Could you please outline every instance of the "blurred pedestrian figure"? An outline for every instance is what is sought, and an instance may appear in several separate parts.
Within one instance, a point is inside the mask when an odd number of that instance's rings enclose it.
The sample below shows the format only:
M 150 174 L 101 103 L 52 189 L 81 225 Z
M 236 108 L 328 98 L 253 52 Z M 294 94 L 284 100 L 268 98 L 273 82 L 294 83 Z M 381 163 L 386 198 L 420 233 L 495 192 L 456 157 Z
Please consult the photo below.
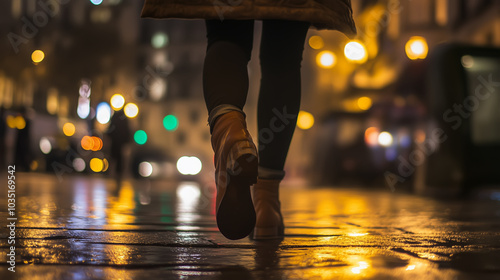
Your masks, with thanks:
M 6 133 L 7 129 L 5 113 L 5 110 L 3 106 L 0 106 L 0 168 L 2 168 L 2 171 L 5 164 L 6 158 L 5 143 Z
M 22 108 L 16 118 L 17 135 L 15 143 L 16 143 L 14 164 L 16 165 L 16 171 L 22 171 L 26 172 L 30 170 L 31 163 L 33 159 L 33 154 L 31 151 L 31 120 L 27 110 L 27 108 Z
M 209 114 L 208 120 L 210 127 L 215 167 L 215 179 L 217 188 L 216 209 L 217 224 L 222 234 L 230 239 L 242 238 L 253 232 L 254 239 L 270 239 L 283 238 L 284 226 L 280 210 L 279 185 L 285 174 L 283 168 L 295 127 L 300 106 L 301 90 L 301 75 L 300 71 L 305 38 L 310 25 L 320 29 L 337 29 L 349 35 L 356 35 L 350 0 L 319 0 L 297 1 L 248 0 L 226 1 L 199 0 L 194 3 L 171 0 L 146 0 L 141 16 L 160 18 L 201 18 L 206 20 L 207 37 L 208 43 L 203 73 L 203 86 L 205 100 Z M 261 81 L 258 105 L 259 152 L 256 147 L 247 129 L 243 108 L 245 104 L 249 85 L 247 65 L 251 57 L 254 22 L 258 19 L 263 20 L 262 35 L 260 49 Z M 251 190 L 249 186 L 256 183 Z
M 131 138 L 131 132 L 128 118 L 124 115 L 123 109 L 115 112 L 111 118 L 109 127 L 106 133 L 108 135 L 111 142 L 110 149 L 110 165 L 111 169 L 114 169 L 114 174 L 117 184 L 117 188 L 119 188 L 123 177 L 124 167 L 124 162 L 125 160 L 124 155 L 125 149 Z

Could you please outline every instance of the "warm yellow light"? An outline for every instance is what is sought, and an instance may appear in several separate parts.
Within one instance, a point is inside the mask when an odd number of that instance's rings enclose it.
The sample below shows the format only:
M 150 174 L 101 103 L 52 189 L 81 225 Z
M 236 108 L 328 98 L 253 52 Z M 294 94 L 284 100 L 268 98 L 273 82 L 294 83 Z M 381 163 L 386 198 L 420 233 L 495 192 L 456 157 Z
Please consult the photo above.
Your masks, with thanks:
M 425 38 L 418 36 L 412 36 L 408 41 L 405 46 L 405 50 L 408 57 L 412 60 L 421 59 L 425 59 L 428 53 L 428 46 Z
M 94 139 L 92 137 L 88 136 L 84 136 L 81 141 L 81 145 L 84 150 L 92 150 L 92 149 L 94 146 Z
M 300 111 L 298 115 L 297 126 L 301 129 L 306 130 L 311 128 L 314 124 L 314 119 L 313 115 L 309 113 L 304 111 Z
M 344 53 L 347 59 L 358 63 L 364 63 L 367 59 L 367 52 L 366 48 L 363 43 L 357 40 L 355 40 L 348 43 L 347 43 L 344 49 Z
M 101 172 L 103 169 L 104 165 L 103 160 L 102 160 L 98 158 L 92 158 L 90 162 L 90 167 L 92 171 L 97 172 Z
M 414 265 L 407 265 L 409 266 L 405 269 L 408 270 L 414 270 L 416 266 Z
M 21 116 L 17 116 L 16 118 L 15 116 L 15 127 L 20 130 L 24 129 L 26 127 L 26 123 L 25 119 Z
M 92 147 L 90 149 L 93 151 L 97 151 L 101 150 L 103 146 L 103 142 L 101 138 L 94 136 L 91 137 L 92 141 Z
M 16 118 L 14 116 L 10 115 L 9 114 L 6 118 L 6 122 L 9 128 L 16 128 Z
M 43 51 L 39 50 L 35 50 L 32 54 L 31 57 L 33 62 L 36 64 L 40 63 L 44 59 L 45 55 Z
M 334 53 L 329 51 L 323 51 L 319 53 L 316 58 L 316 61 L 318 65 L 324 68 L 331 68 L 335 66 L 336 62 L 336 57 Z
M 117 111 L 124 107 L 125 101 L 124 97 L 120 94 L 114 94 L 111 98 L 110 100 L 110 104 L 113 109 L 113 110 Z
M 105 157 L 103 160 L 103 167 L 102 172 L 106 172 L 108 170 L 109 166 L 109 162 Z
M 357 103 L 360 109 L 363 110 L 367 110 L 371 108 L 372 104 L 372 100 L 368 97 L 360 97 L 359 99 L 358 97 Z
M 63 125 L 63 133 L 67 136 L 73 136 L 76 130 L 75 125 L 71 123 L 68 122 Z
M 131 118 L 135 118 L 138 114 L 139 110 L 137 105 L 133 103 L 129 103 L 125 105 L 124 109 L 124 113 L 127 117 Z
M 322 37 L 315 35 L 310 37 L 308 42 L 310 47 L 313 49 L 320 49 L 324 47 L 324 42 Z

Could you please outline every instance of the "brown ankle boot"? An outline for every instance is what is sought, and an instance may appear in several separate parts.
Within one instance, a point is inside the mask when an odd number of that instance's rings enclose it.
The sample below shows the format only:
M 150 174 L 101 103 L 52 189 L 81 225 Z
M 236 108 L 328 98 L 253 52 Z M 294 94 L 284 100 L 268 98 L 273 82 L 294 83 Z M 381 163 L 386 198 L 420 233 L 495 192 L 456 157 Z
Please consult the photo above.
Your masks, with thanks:
M 219 116 L 216 120 L 212 130 L 212 146 L 214 151 L 215 177 L 217 189 L 216 206 L 216 216 L 218 228 L 223 235 L 229 239 L 238 239 L 246 237 L 254 227 L 255 223 L 255 213 L 250 192 L 250 186 L 256 182 L 257 176 L 258 160 L 256 148 L 246 127 L 245 116 L 240 112 L 236 111 L 232 111 Z
M 279 193 L 279 185 L 282 180 L 274 180 L 258 179 L 256 184 L 251 188 L 252 192 L 252 196 L 256 214 L 256 224 L 253 232 L 251 238 L 256 239 L 280 239 L 284 237 L 284 224 L 280 208 Z

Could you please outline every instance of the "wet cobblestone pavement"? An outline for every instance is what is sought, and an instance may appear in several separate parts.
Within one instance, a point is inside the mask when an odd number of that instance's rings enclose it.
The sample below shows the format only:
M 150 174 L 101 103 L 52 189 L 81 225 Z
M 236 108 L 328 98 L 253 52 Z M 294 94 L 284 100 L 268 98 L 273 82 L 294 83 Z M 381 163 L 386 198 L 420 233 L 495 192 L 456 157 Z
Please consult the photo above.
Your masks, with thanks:
M 50 175 L 17 174 L 16 205 L 17 212 L 15 273 L 8 271 L 8 266 L 7 187 L 2 182 L 0 206 L 1 236 L 0 279 L 344 279 L 500 279 L 500 192 L 490 192 L 484 196 L 465 199 L 440 200 L 380 189 L 282 187 L 281 198 L 286 227 L 284 241 L 255 242 L 247 238 L 235 241 L 225 239 L 216 228 L 214 214 L 214 190 L 212 185 L 192 182 L 138 181 L 124 181 L 121 188 L 117 189 L 113 181 L 95 177 L 67 177 L 61 181 Z

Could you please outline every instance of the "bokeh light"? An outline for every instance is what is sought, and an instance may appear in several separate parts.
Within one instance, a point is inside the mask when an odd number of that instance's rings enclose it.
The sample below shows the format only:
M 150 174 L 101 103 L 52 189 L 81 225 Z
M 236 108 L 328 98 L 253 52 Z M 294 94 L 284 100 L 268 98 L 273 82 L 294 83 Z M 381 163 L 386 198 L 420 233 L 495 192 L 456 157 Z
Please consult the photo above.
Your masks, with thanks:
M 316 58 L 316 61 L 318 65 L 324 68 L 331 68 L 335 66 L 336 62 L 336 57 L 334 53 L 330 51 L 323 51 L 319 53 Z
M 320 49 L 324 47 L 324 41 L 322 37 L 320 36 L 314 35 L 316 36 L 311 36 L 308 41 L 309 45 L 312 49 Z
M 201 162 L 197 157 L 193 156 L 183 156 L 178 159 L 178 160 L 176 165 L 179 172 L 183 175 L 196 175 L 200 172 L 202 168 L 202 164 Z
M 134 118 L 138 115 L 139 111 L 139 109 L 137 105 L 133 103 L 129 103 L 125 105 L 124 110 L 124 114 L 129 118 Z
M 108 103 L 104 102 L 102 102 L 98 104 L 96 111 L 96 118 L 99 123 L 104 124 L 108 123 L 110 121 L 111 115 L 111 108 Z
M 110 104 L 113 110 L 117 111 L 123 108 L 123 107 L 125 103 L 125 98 L 120 94 L 115 94 L 111 97 L 110 102 Z
M 420 59 L 424 59 L 427 57 L 428 51 L 428 47 L 426 39 L 420 36 L 412 36 L 407 42 L 405 46 L 405 51 L 408 57 L 412 60 Z
M 149 162 L 141 162 L 139 165 L 138 169 L 139 173 L 142 177 L 149 177 L 152 175 L 153 171 L 153 165 Z
M 90 149 L 93 151 L 97 151 L 101 150 L 103 146 L 103 142 L 101 138 L 94 136 L 91 137 L 92 143 L 92 147 Z
M 68 136 L 73 136 L 75 133 L 76 129 L 74 124 L 69 122 L 68 122 L 63 125 L 63 131 L 64 135 Z
M 109 161 L 105 158 L 103 158 L 103 167 L 102 172 L 106 172 L 108 170 L 109 166 Z
M 345 56 L 348 60 L 360 63 L 364 63 L 367 59 L 367 52 L 366 48 L 363 43 L 357 40 L 356 40 L 348 42 L 344 48 L 344 52 Z
M 168 35 L 162 32 L 157 32 L 152 36 L 151 43 L 154 48 L 162 48 L 166 46 L 168 44 L 169 40 Z
M 164 126 L 166 130 L 171 131 L 176 130 L 178 126 L 178 119 L 173 115 L 168 115 L 164 117 L 163 122 L 163 126 Z
M 90 101 L 89 99 L 84 97 L 80 97 L 79 100 L 77 110 L 77 114 L 81 119 L 85 119 L 89 116 L 90 112 Z
M 146 143 L 147 141 L 147 133 L 143 130 L 139 130 L 135 132 L 134 136 L 134 140 L 137 144 L 142 145 Z
M 90 2 L 94 5 L 98 5 L 102 4 L 103 0 L 90 0 Z
M 31 56 L 31 57 L 34 64 L 37 64 L 43 61 L 45 57 L 45 55 L 43 51 L 39 50 L 34 50 Z
M 359 97 L 357 101 L 358 107 L 362 110 L 367 110 L 371 108 L 372 104 L 372 100 L 368 97 Z
M 85 161 L 81 158 L 75 158 L 72 163 L 74 169 L 78 172 L 82 172 L 84 171 L 86 166 Z
M 298 115 L 297 123 L 297 127 L 304 130 L 310 129 L 314 124 L 314 118 L 312 114 L 308 112 L 304 111 L 300 111 Z
M 92 137 L 88 136 L 83 136 L 81 140 L 81 145 L 84 150 L 92 150 L 94 146 L 94 139 Z
M 50 142 L 46 137 L 42 137 L 40 140 L 39 145 L 41 151 L 45 154 L 49 154 L 52 150 L 52 146 Z
M 365 132 L 364 136 L 365 142 L 368 146 L 373 147 L 377 146 L 378 144 L 379 129 L 375 127 L 370 127 L 366 129 Z
M 92 171 L 97 172 L 102 172 L 104 167 L 104 164 L 102 159 L 96 158 L 92 158 L 90 161 L 90 167 Z
M 392 136 L 389 132 L 383 131 L 378 136 L 378 143 L 382 146 L 387 147 L 391 145 L 392 145 L 393 141 L 393 137 Z

